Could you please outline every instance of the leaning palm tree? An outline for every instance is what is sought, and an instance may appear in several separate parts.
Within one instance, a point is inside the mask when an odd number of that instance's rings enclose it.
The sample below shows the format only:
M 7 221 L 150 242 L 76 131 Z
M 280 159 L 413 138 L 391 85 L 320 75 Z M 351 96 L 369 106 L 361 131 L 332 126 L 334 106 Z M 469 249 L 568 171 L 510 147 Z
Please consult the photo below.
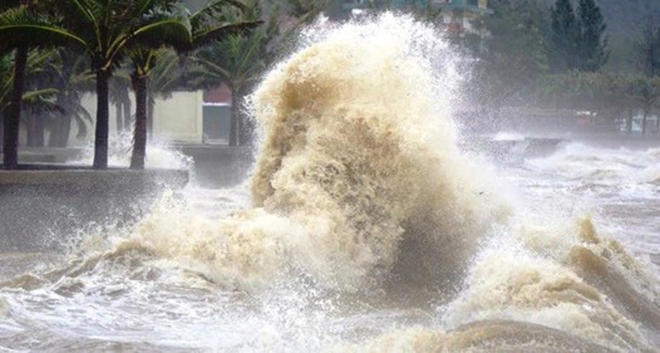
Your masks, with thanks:
M 174 9 L 176 0 L 117 0 L 113 1 L 101 0 L 61 0 L 54 8 L 54 13 L 47 17 L 42 13 L 36 13 L 25 7 L 20 7 L 13 16 L 6 16 L 4 21 L 0 17 L 0 38 L 13 38 L 17 40 L 32 38 L 38 38 L 43 41 L 60 41 L 82 49 L 90 54 L 93 71 L 96 77 L 97 109 L 95 139 L 94 169 L 106 169 L 108 162 L 109 108 L 109 88 L 108 83 L 127 48 L 134 42 L 139 42 L 143 48 L 162 46 L 164 43 L 175 42 L 185 43 L 190 41 L 190 32 L 186 23 L 177 17 L 157 15 L 147 16 L 157 9 Z

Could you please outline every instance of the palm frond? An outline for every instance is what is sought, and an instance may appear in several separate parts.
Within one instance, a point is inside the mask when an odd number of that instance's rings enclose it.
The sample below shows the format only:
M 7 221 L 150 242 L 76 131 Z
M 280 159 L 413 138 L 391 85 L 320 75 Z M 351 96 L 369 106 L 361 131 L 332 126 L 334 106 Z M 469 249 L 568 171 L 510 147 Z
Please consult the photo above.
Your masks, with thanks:
M 47 89 L 43 89 L 27 92 L 26 91 L 23 95 L 23 99 L 24 103 L 28 104 L 33 100 L 39 97 L 43 98 L 45 96 L 52 96 L 60 92 L 59 91 L 59 90 L 52 88 L 45 88 Z
M 181 19 L 168 17 L 164 17 L 137 29 L 126 39 L 130 39 L 134 46 L 138 46 L 143 49 L 158 49 L 164 46 L 168 46 L 183 50 L 187 49 L 190 45 L 192 41 L 192 36 L 189 29 Z
M 193 33 L 192 44 L 193 42 L 193 48 L 199 48 L 213 41 L 221 41 L 226 39 L 231 36 L 244 36 L 249 34 L 253 30 L 263 24 L 263 21 L 259 20 L 255 21 L 246 21 L 230 23 L 224 23 L 204 28 L 195 29 Z
M 81 46 L 86 46 L 87 42 L 82 38 L 64 28 L 60 27 L 49 22 L 43 17 L 33 13 L 25 6 L 21 6 L 6 11 L 0 14 L 0 38 L 2 38 L 2 46 L 12 48 L 21 45 L 27 45 L 32 47 L 43 46 L 55 46 L 69 44 L 73 44 Z
M 206 27 L 213 22 L 217 21 L 219 19 L 223 19 L 229 7 L 230 8 L 244 12 L 249 8 L 240 1 L 232 0 L 214 0 L 190 16 L 189 18 L 192 28 L 201 28 Z

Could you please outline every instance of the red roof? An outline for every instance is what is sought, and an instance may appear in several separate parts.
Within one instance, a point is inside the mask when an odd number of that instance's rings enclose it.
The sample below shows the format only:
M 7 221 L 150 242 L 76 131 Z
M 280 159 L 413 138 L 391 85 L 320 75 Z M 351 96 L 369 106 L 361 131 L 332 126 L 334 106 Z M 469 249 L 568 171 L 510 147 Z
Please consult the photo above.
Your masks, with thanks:
M 204 99 L 203 97 L 205 103 L 224 103 L 231 104 L 232 94 L 228 86 L 224 84 L 218 87 L 208 91 L 204 92 Z

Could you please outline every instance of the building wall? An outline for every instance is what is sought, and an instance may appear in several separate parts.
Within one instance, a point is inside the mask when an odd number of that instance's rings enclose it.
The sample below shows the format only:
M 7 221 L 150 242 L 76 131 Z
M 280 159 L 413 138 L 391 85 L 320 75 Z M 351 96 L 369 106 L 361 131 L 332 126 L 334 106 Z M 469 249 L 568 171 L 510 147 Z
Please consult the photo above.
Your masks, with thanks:
M 196 92 L 176 92 L 169 100 L 158 100 L 154 112 L 154 136 L 166 139 L 172 141 L 192 143 L 203 143 L 203 92 L 198 91 Z
M 164 100 L 160 99 L 156 101 L 156 105 L 154 111 L 154 137 L 174 142 L 195 143 L 203 143 L 203 91 L 195 92 L 175 92 L 170 99 Z M 83 99 L 83 104 L 92 116 L 96 117 L 96 95 L 90 94 Z M 116 111 L 115 106 L 110 104 L 110 129 L 111 135 L 117 131 L 116 116 Z M 84 144 L 85 141 L 76 141 L 75 136 L 75 124 L 72 128 L 71 141 L 69 142 L 73 145 Z M 93 140 L 94 134 L 94 128 L 92 125 L 88 130 L 87 140 Z M 132 105 L 133 115 L 135 110 L 135 104 L 133 100 Z

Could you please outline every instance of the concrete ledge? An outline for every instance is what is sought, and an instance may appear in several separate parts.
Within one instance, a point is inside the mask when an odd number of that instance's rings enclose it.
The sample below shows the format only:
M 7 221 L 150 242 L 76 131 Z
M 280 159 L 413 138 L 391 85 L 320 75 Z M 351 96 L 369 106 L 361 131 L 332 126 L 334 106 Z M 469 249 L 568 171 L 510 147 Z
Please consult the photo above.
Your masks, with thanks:
M 83 149 L 70 147 L 66 148 L 36 147 L 20 147 L 18 154 L 19 163 L 63 163 L 80 157 L 83 153 Z M 3 155 L 0 152 L 0 157 Z
M 93 170 L 89 167 L 79 167 L 64 165 L 46 165 L 33 164 L 21 166 L 17 171 L 0 171 L 0 253 L 20 251 L 56 251 L 76 240 L 80 230 L 90 226 L 97 227 L 124 225 L 130 225 L 141 218 L 164 189 L 180 189 L 188 183 L 188 171 L 155 169 L 142 171 L 135 171 L 123 169 Z
M 249 147 L 236 147 L 221 145 L 215 145 L 205 144 L 201 145 L 185 144 L 181 144 L 179 145 L 175 145 L 175 147 L 181 150 L 185 154 L 201 156 L 248 156 L 252 155 L 253 150 Z
M 31 164 L 22 164 L 18 170 L 8 171 L 0 170 L 0 191 L 17 187 L 31 187 L 50 188 L 54 191 L 61 189 L 68 191 L 95 191 L 99 192 L 110 191 L 117 192 L 125 189 L 132 192 L 141 189 L 149 189 L 166 187 L 177 189 L 184 187 L 189 182 L 189 172 L 185 170 L 161 169 L 149 169 L 140 171 L 121 169 L 94 170 L 90 167 L 82 166 Z

